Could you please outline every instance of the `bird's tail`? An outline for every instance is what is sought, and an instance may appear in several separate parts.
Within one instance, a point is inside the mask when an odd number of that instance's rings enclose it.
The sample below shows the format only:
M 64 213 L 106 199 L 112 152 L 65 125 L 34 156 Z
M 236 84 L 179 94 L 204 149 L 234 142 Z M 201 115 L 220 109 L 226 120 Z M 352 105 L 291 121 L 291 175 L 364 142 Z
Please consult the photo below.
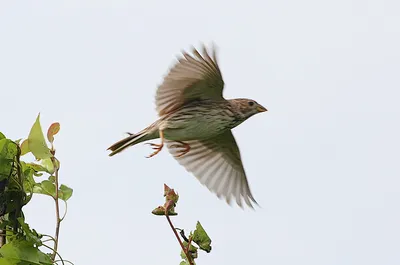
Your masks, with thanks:
M 144 130 L 136 134 L 131 134 L 127 137 L 115 143 L 106 150 L 108 150 L 113 151 L 108 156 L 112 156 L 124 150 L 128 147 L 139 143 L 148 140 L 150 140 L 148 136 L 149 136 L 146 130 Z

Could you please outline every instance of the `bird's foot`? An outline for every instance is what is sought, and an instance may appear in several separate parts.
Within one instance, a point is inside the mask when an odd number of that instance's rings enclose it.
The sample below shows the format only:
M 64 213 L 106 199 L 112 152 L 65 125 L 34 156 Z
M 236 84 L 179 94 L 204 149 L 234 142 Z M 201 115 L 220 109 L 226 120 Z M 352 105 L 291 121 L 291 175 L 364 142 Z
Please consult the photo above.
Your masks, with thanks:
M 150 158 L 158 154 L 162 149 L 164 145 L 163 143 L 159 144 L 151 143 L 145 143 L 151 146 L 153 150 L 156 150 L 153 153 L 146 157 L 149 158 Z
M 183 148 L 183 150 L 181 150 L 177 155 L 173 155 L 176 157 L 180 157 L 184 155 L 189 152 L 191 148 L 189 144 L 179 141 L 175 141 L 179 144 L 173 144 L 169 147 L 174 148 Z

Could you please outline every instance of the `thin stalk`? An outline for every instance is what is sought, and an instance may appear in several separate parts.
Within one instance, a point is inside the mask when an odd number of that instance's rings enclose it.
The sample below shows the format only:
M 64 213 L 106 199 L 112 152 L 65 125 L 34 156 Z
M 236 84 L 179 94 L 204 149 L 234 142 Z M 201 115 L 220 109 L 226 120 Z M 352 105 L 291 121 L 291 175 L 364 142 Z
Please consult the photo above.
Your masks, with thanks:
M 45 244 L 42 245 L 42 246 L 47 248 L 53 251 L 60 259 L 60 260 L 62 263 L 64 265 L 64 261 L 61 256 L 55 249 L 50 247 Z M 54 260 L 56 259 L 54 258 L 53 257 L 53 262 L 55 262 Z
M 0 231 L 0 249 L 6 242 L 6 236 L 5 231 L 1 230 Z
M 186 251 L 188 254 L 191 244 L 192 240 L 192 236 L 190 236 L 188 242 L 187 249 L 186 247 Z
M 182 249 L 182 250 L 185 254 L 190 265 L 193 265 L 192 259 L 189 254 L 189 249 L 190 245 L 187 246 L 189 247 L 187 248 L 186 249 L 182 242 L 177 232 L 170 219 L 168 214 L 168 210 L 166 210 L 165 213 L 165 215 L 169 224 L 175 235 Z M 190 240 L 189 243 L 190 244 Z
M 58 188 L 59 186 L 58 181 L 59 163 L 57 163 L 56 159 L 53 155 L 51 159 L 55 168 L 55 186 L 56 186 L 54 199 L 55 203 L 56 213 L 56 226 L 54 240 L 54 250 L 52 255 L 52 259 L 54 262 L 58 248 L 58 240 L 59 236 L 60 226 L 62 220 L 60 217 L 59 199 L 58 201 L 59 195 Z

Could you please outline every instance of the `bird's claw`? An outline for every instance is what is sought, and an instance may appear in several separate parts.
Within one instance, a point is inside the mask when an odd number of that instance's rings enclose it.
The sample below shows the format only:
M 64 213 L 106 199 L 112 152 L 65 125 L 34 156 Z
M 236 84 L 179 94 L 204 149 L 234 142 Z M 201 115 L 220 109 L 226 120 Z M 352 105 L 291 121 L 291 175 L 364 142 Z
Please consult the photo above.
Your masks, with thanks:
M 148 143 L 144 143 L 151 146 L 153 148 L 151 149 L 157 150 L 163 147 L 163 144 Z
M 175 157 L 181 157 L 190 151 L 190 149 L 191 149 L 189 144 L 182 142 L 177 142 L 180 144 L 173 144 L 169 147 L 174 148 L 183 148 L 185 149 L 181 151 L 176 155 L 173 156 Z
M 146 157 L 146 158 L 150 158 L 156 155 L 162 150 L 163 146 L 163 144 L 147 143 L 146 144 L 151 146 L 153 150 L 156 150 L 153 153 Z

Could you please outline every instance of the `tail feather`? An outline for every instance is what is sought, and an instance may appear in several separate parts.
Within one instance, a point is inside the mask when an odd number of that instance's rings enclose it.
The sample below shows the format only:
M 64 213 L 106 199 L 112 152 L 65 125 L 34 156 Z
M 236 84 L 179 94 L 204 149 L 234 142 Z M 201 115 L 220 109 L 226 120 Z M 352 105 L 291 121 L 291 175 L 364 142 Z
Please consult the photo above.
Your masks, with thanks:
M 139 143 L 148 140 L 143 137 L 147 135 L 146 134 L 145 132 L 141 132 L 137 134 L 131 134 L 127 137 L 117 142 L 111 146 L 106 150 L 108 150 L 113 151 L 108 155 L 111 156 L 112 156 L 122 151 L 128 147 Z

